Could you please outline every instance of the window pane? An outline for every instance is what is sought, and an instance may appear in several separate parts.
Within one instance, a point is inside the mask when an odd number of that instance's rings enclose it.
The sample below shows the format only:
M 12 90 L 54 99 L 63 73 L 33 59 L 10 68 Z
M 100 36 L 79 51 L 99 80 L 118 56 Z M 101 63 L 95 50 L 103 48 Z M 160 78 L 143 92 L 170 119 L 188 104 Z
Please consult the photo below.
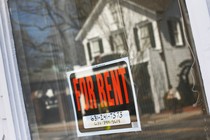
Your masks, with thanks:
M 116 1 L 112 1 L 111 3 L 110 1 L 110 6 L 109 6 L 111 14 L 113 19 L 113 23 L 116 24 L 120 23 L 119 22 L 118 14 L 117 9 L 118 11 L 117 7 L 118 9 L 117 4 L 117 2 Z
M 144 38 L 149 37 L 149 32 L 147 26 L 143 26 L 145 27 L 141 27 L 140 30 L 141 38 Z
M 146 49 L 150 48 L 151 46 L 151 40 L 148 27 L 146 24 L 145 26 L 141 27 L 140 28 L 139 33 L 140 31 L 140 35 L 141 45 L 143 50 Z
M 183 45 L 182 35 L 181 28 L 179 22 L 176 22 L 176 27 L 175 36 L 176 44 L 177 46 L 182 45 Z
M 179 140 L 188 139 L 208 139 L 208 125 L 206 113 L 205 97 L 198 64 L 194 66 L 194 59 L 191 51 L 184 41 L 192 37 L 189 27 L 182 31 L 182 17 L 179 7 L 179 1 L 159 0 L 65 0 L 9 0 L 9 8 L 19 69 L 24 97 L 30 128 L 31 136 L 33 140 L 72 139 L 91 139 L 115 140 L 148 139 L 152 140 L 173 139 Z M 133 132 L 138 126 L 139 119 L 142 131 Z M 182 32 L 186 34 L 187 38 L 182 38 Z M 76 135 L 82 135 L 87 137 L 80 138 Z M 175 16 L 177 21 L 171 21 Z M 182 45 L 182 48 L 172 46 Z M 173 37 L 174 44 L 170 45 Z M 116 24 L 120 20 L 120 27 Z M 188 43 L 193 45 L 193 40 Z M 116 21 L 113 25 L 113 17 Z M 167 26 L 170 20 L 170 27 Z
M 179 19 L 174 19 L 176 20 L 171 20 L 167 23 L 169 23 L 169 30 L 171 34 L 171 39 L 173 45 L 174 43 L 174 46 L 183 46 L 184 44 L 183 38 L 181 25 L 178 20 Z
M 125 42 L 126 44 L 124 34 L 123 33 L 119 33 L 114 35 L 113 34 L 114 41 L 114 45 L 118 53 L 119 52 L 123 52 L 124 51 L 126 47 L 124 46 L 126 46 Z
M 93 56 L 96 56 L 100 54 L 100 50 L 99 41 L 97 40 L 95 41 L 93 41 L 91 42 L 92 46 L 92 52 Z

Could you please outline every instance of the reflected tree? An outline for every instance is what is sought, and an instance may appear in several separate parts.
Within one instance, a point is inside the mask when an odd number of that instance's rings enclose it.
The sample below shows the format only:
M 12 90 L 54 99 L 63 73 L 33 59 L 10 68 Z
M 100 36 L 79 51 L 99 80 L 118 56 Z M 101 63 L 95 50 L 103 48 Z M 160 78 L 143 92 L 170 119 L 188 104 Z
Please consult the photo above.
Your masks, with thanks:
M 37 0 L 33 1 L 29 0 L 19 1 L 21 0 L 15 1 L 10 0 L 10 5 L 12 14 L 11 15 L 14 24 L 13 29 L 26 34 L 27 32 L 28 36 L 26 38 L 24 34 L 21 34 L 23 42 L 28 43 L 27 47 L 22 44 L 24 48 L 28 48 L 24 51 L 31 57 L 27 57 L 29 70 L 32 71 L 38 69 L 48 68 L 52 68 L 52 66 L 56 66 L 59 71 L 63 71 L 66 69 L 65 67 L 72 69 L 74 65 L 83 65 L 86 63 L 85 60 L 83 48 L 80 42 L 76 42 L 74 39 L 76 35 L 81 27 L 83 21 L 86 18 L 92 7 L 94 2 L 90 1 L 80 0 L 51 0 L 53 1 L 45 0 Z M 47 64 L 49 62 L 54 62 L 51 65 Z M 83 4 L 83 7 L 79 6 Z
M 9 3 L 12 25 L 19 68 L 24 97 L 31 129 L 34 133 L 38 132 L 36 124 L 42 122 L 44 117 L 48 116 L 42 113 L 45 111 L 37 111 L 45 109 L 44 106 L 40 107 L 40 100 L 45 100 L 44 97 L 46 93 L 41 87 L 48 83 L 50 89 L 55 88 L 54 92 L 58 101 L 58 106 L 59 113 L 55 114 L 53 118 L 59 117 L 61 122 L 70 121 L 69 117 L 73 118 L 73 114 L 69 114 L 70 103 L 67 101 L 65 92 L 67 92 L 66 87 L 66 82 L 64 74 L 61 78 L 57 75 L 67 70 L 72 70 L 75 65 L 85 65 L 85 60 L 83 48 L 80 42 L 76 42 L 74 39 L 83 23 L 80 21 L 75 0 L 10 0 Z M 87 2 L 80 0 L 78 4 L 84 5 L 81 2 Z M 39 91 L 40 95 L 35 94 Z

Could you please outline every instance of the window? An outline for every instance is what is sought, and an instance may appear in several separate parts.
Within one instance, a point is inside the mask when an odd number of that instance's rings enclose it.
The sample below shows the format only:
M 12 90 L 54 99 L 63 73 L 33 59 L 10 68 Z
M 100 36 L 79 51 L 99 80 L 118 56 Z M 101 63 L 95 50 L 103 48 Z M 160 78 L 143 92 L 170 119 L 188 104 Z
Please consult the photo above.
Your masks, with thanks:
M 114 33 L 114 34 L 110 36 L 110 40 L 111 50 L 117 52 L 122 52 L 128 49 L 127 46 L 125 35 L 123 32 L 119 32 L 121 33 Z
M 15 116 L 14 122 L 17 129 L 13 132 L 9 131 L 12 134 L 22 135 L 22 133 L 30 131 L 30 136 L 22 138 L 17 137 L 17 139 L 31 139 L 35 140 L 60 139 L 90 139 L 116 140 L 147 139 L 156 140 L 177 138 L 175 140 L 190 139 L 207 139 L 209 127 L 207 119 L 209 118 L 204 114 L 208 108 L 205 104 L 205 94 L 203 90 L 202 77 L 200 76 L 199 67 L 191 67 L 194 59 L 188 47 L 184 47 L 180 49 L 169 49 L 171 39 L 166 25 L 173 15 L 179 19 L 183 18 L 180 12 L 178 1 L 169 2 L 161 0 L 154 1 L 142 0 L 124 0 L 120 1 L 112 0 L 101 0 L 90 10 L 85 9 L 88 3 L 96 2 L 96 0 L 64 0 L 60 1 L 38 0 L 7 0 L 0 1 L 0 17 L 2 24 L 0 27 L 0 48 L 5 68 L 6 84 L 11 85 L 7 87 L 11 107 L 13 112 L 11 116 Z M 116 104 L 117 100 L 114 95 L 119 94 L 119 101 L 126 101 L 127 97 L 120 98 L 120 92 L 127 91 L 129 97 L 132 89 L 136 91 L 136 98 L 129 98 L 131 104 L 136 100 L 140 113 L 142 132 L 136 132 L 127 133 L 121 124 L 123 120 L 119 122 L 119 118 L 112 116 L 98 117 L 106 113 L 115 114 L 115 109 L 128 112 L 122 117 L 126 120 L 126 125 L 133 128 L 137 127 L 135 113 L 132 107 L 126 104 L 113 105 L 112 98 Z M 119 21 L 126 24 L 124 29 L 120 28 L 101 19 L 102 15 L 107 15 L 107 10 L 110 10 L 107 2 L 116 2 Z M 126 133 L 117 134 L 98 136 L 90 136 L 82 138 L 77 137 L 79 127 L 81 127 L 81 133 L 88 131 L 103 131 L 118 128 Z M 178 46 L 183 43 L 181 25 L 177 20 L 170 20 L 176 23 L 170 23 L 171 33 Z M 76 99 L 78 104 L 83 108 L 78 117 L 74 114 L 76 110 L 72 100 L 75 100 L 72 88 L 78 89 L 78 92 L 81 96 Z M 181 100 L 167 98 L 167 94 L 169 90 L 169 85 L 174 86 L 174 91 L 178 90 L 181 96 Z M 123 63 L 110 63 L 118 61 L 116 59 L 124 57 L 124 51 L 129 60 L 129 65 Z M 84 125 L 83 117 L 95 124 L 90 128 Z M 75 85 L 69 86 L 67 82 L 72 76 L 75 80 Z M 11 22 L 13 29 L 5 30 L 4 26 Z M 9 11 L 11 20 L 5 22 L 4 19 Z M 93 108 L 88 112 L 86 106 L 93 107 L 93 102 L 98 108 Z M 104 102 L 100 97 L 101 95 L 107 98 L 111 102 Z M 135 25 L 139 19 L 144 19 L 145 22 Z M 186 35 L 190 35 L 189 29 L 182 30 Z M 158 27 L 161 41 L 155 36 L 157 32 Z M 193 40 L 189 40 L 192 45 L 192 49 L 196 52 Z M 86 19 L 82 19 L 77 16 L 82 13 Z M 131 75 L 127 75 L 128 69 L 124 69 L 125 67 L 130 68 Z M 71 73 L 77 71 L 70 76 L 66 77 L 66 72 Z M 4 138 L 9 139 L 10 134 L 6 133 Z M 123 18 L 119 14 L 119 9 L 122 10 Z M 161 47 L 162 51 L 156 50 L 156 46 Z M 88 71 L 79 71 L 84 68 L 88 68 Z M 8 34 L 12 36 L 11 32 L 13 32 L 14 41 Z M 107 62 L 112 65 L 104 65 L 104 62 Z M 7 2 L 9 5 L 8 9 L 5 9 Z M 98 63 L 100 67 L 92 66 Z M 192 92 L 193 87 L 198 92 Z M 22 116 L 25 111 L 28 116 Z M 13 58 L 17 56 L 17 63 Z M 110 126 L 110 122 L 117 124 Z M 106 127 L 100 125 L 107 123 Z M 166 8 L 160 9 L 159 5 Z M 15 43 L 15 48 L 10 46 Z M 23 96 L 24 101 L 18 96 Z M 122 68 L 118 72 L 117 67 Z M 90 116 L 90 112 L 96 114 Z M 62 68 L 57 71 L 56 67 Z M 155 24 L 150 23 L 151 19 Z M 183 13 L 188 11 L 183 9 Z M 155 22 L 159 22 L 157 27 Z M 14 69 L 18 66 L 18 71 Z M 132 77 L 132 81 L 127 80 Z M 124 110 L 124 105 L 128 108 Z M 132 36 L 134 31 L 135 38 Z M 99 36 L 94 39 L 93 36 Z M 107 119 L 112 121 L 103 121 Z M 95 93 L 96 99 L 93 98 Z M 193 69 L 193 73 L 189 72 Z M 134 85 L 131 89 L 130 85 Z M 20 126 L 24 123 L 23 127 Z M 27 127 L 31 128 L 26 130 Z
M 140 51 L 141 49 L 144 50 L 146 48 L 155 48 L 155 41 L 153 32 L 152 23 L 149 23 L 141 25 L 138 27 L 136 27 L 133 29 L 134 33 L 134 37 L 137 51 Z
M 109 6 L 111 14 L 113 18 L 113 22 L 117 24 L 119 22 L 118 17 L 117 7 L 117 3 L 114 1 L 113 0 L 110 4 L 110 8 Z
M 103 47 L 102 39 L 97 39 L 99 38 L 95 39 L 94 39 L 89 42 L 88 42 L 87 46 L 88 48 L 88 52 L 89 58 L 91 61 L 93 57 L 94 58 L 103 53 L 104 52 Z
M 168 20 L 168 25 L 169 31 L 171 42 L 171 44 L 174 46 L 178 46 L 176 47 L 181 46 L 185 45 L 184 44 L 183 35 L 181 24 L 179 20 L 178 19 L 174 19 L 172 20 Z

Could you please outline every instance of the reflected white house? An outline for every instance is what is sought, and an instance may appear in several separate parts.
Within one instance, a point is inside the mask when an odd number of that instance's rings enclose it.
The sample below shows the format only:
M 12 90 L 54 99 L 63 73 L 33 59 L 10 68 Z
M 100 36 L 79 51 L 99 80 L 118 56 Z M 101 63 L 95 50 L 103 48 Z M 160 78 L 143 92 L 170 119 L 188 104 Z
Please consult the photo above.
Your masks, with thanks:
M 150 113 L 154 112 L 158 113 L 165 108 L 164 101 L 164 96 L 168 89 L 168 85 L 170 84 L 176 87 L 180 84 L 180 77 L 176 76 L 181 74 L 182 69 L 179 65 L 184 62 L 191 59 L 190 50 L 185 46 L 184 31 L 182 25 L 182 21 L 177 1 L 175 0 L 157 0 L 152 4 L 151 0 L 146 1 L 138 0 L 116 0 L 112 1 L 108 0 L 99 0 L 95 7 L 92 11 L 81 29 L 77 35 L 76 40 L 82 41 L 85 51 L 85 55 L 88 66 L 89 65 L 114 59 L 125 56 L 129 57 L 132 68 L 132 72 L 135 85 L 137 92 L 137 96 L 143 113 Z

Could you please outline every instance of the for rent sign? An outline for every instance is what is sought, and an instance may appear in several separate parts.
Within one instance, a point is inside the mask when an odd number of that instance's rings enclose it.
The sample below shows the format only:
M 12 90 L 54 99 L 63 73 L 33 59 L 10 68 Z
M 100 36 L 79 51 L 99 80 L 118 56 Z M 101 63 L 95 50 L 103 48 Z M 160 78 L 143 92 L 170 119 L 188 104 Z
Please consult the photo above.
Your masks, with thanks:
M 127 58 L 123 58 L 116 60 L 100 64 L 90 67 L 76 71 L 67 73 L 69 85 L 71 90 L 72 99 L 76 121 L 77 129 L 78 136 L 84 136 L 104 134 L 124 132 L 135 131 L 141 131 L 139 116 L 134 88 L 129 65 Z

